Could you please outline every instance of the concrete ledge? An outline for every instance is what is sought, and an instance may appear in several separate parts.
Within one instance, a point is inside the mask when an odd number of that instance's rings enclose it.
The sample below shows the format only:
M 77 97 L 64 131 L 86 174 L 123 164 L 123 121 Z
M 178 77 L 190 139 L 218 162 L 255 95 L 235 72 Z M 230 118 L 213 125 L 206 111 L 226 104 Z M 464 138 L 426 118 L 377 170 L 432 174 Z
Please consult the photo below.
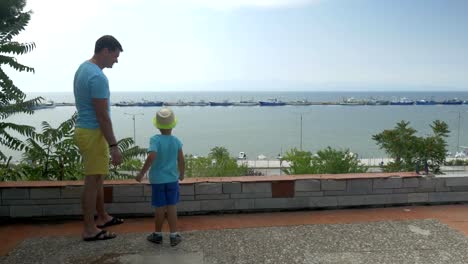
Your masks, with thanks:
M 465 177 L 425 177 L 409 172 L 402 173 L 375 173 L 328 175 L 301 175 L 206 178 L 190 178 L 181 182 L 181 197 L 178 209 L 181 214 L 198 214 L 220 212 L 287 210 L 326 208 L 337 208 L 363 206 L 389 206 L 394 205 L 456 203 L 468 201 L 468 182 Z M 80 198 L 82 190 L 83 181 L 49 182 L 0 182 L 0 217 L 5 218 L 74 216 L 79 216 L 81 212 Z M 150 204 L 151 196 L 151 187 L 147 182 L 142 184 L 130 179 L 121 181 L 106 181 L 104 194 L 107 207 L 110 213 L 125 215 L 137 214 L 142 215 L 153 214 L 153 209 Z

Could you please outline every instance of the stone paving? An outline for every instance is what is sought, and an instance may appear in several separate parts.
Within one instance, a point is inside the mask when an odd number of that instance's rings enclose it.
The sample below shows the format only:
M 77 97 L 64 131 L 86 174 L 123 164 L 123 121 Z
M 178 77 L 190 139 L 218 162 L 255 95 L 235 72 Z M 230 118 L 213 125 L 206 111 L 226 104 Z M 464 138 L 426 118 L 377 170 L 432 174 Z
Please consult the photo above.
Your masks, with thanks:
M 27 238 L 6 256 L 0 257 L 0 263 L 105 263 L 170 263 L 179 264 L 264 263 L 373 263 L 419 263 L 423 264 L 438 263 L 468 263 L 468 239 L 461 233 L 434 219 L 425 219 L 421 220 L 383 221 L 364 223 L 336 224 L 318 224 L 272 227 L 209 230 L 182 232 L 185 241 L 171 249 L 166 236 L 163 245 L 155 245 L 145 240 L 147 233 L 137 232 L 120 234 L 116 239 L 96 242 L 82 242 L 78 236 L 51 236 Z

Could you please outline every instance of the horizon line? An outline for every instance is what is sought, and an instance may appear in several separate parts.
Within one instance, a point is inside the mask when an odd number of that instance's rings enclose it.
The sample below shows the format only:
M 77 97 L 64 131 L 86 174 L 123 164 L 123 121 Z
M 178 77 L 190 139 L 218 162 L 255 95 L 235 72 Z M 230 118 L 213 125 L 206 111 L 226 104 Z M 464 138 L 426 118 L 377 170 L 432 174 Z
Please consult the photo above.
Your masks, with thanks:
M 468 92 L 468 90 L 156 90 L 158 91 L 150 90 L 118 90 L 112 91 L 111 89 L 110 93 L 122 93 L 131 92 L 135 93 L 135 92 L 139 93 L 152 92 L 222 92 L 276 92 L 274 93 L 281 92 L 377 92 L 375 93 L 384 92 Z M 73 91 L 22 91 L 25 93 L 73 93 Z

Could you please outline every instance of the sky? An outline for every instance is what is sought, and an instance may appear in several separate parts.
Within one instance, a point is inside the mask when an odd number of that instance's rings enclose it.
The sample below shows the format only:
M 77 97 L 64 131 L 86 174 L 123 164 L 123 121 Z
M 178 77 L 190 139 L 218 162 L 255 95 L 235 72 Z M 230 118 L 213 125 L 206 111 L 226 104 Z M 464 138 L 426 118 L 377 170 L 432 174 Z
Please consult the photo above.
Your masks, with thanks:
M 32 52 L 17 58 L 19 62 L 35 68 L 35 73 L 18 73 L 11 70 L 6 71 L 19 88 L 26 92 L 71 92 L 74 73 L 79 65 L 93 55 L 95 41 L 104 34 L 114 35 L 124 47 L 118 62 L 113 68 L 103 70 L 109 79 L 111 91 L 177 91 L 232 90 L 330 91 L 337 90 L 369 91 L 392 90 L 437 90 L 468 91 L 468 15 L 468 1 L 463 0 L 207 0 L 28 0 L 25 10 L 34 11 L 28 27 L 14 40 L 25 42 L 34 42 L 37 46 Z

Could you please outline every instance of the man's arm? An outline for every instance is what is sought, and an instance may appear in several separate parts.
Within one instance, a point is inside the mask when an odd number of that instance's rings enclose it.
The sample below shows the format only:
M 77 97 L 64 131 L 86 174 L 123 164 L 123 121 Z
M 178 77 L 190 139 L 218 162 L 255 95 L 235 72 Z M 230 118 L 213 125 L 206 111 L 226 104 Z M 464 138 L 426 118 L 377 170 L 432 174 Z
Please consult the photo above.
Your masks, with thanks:
M 111 158 L 114 165 L 119 165 L 122 161 L 122 157 L 119 149 L 116 144 L 117 142 L 113 131 L 112 124 L 108 111 L 108 99 L 100 99 L 94 98 L 93 103 L 96 114 L 97 119 L 100 129 L 104 136 L 110 147 Z

